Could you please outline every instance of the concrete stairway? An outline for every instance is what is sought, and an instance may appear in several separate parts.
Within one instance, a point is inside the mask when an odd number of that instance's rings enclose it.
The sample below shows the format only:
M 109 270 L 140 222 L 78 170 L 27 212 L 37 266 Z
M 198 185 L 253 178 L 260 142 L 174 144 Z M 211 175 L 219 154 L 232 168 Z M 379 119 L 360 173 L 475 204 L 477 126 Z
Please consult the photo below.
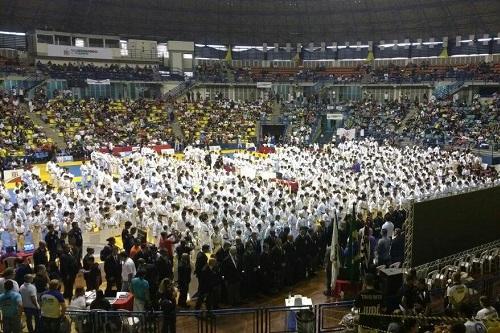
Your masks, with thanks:
M 184 134 L 181 128 L 179 123 L 176 121 L 175 121 L 171 124 L 173 135 L 174 133 L 175 137 L 181 140 L 184 140 Z
M 413 107 L 415 108 L 412 108 L 401 122 L 398 129 L 395 131 L 398 133 L 402 133 L 402 132 L 408 123 L 410 121 L 415 118 L 418 114 L 419 111 L 418 108 Z
M 26 113 L 36 126 L 41 127 L 46 136 L 51 139 L 55 143 L 58 148 L 63 148 L 63 149 L 67 148 L 66 143 L 63 138 L 59 136 L 57 131 L 44 122 L 39 115 L 35 113 L 29 112 L 29 106 L 25 103 L 23 103 L 19 106 L 26 111 Z
M 278 102 L 274 101 L 272 105 L 272 112 L 270 117 L 271 123 L 278 123 L 282 113 L 281 106 Z

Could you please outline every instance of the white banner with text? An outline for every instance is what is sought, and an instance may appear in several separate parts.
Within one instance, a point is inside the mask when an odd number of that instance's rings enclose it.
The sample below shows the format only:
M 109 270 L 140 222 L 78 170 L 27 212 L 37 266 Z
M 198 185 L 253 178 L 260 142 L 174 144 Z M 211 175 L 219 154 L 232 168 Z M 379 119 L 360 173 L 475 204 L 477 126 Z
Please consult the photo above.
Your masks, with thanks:
M 108 48 L 78 47 L 74 46 L 54 45 L 50 44 L 48 46 L 48 56 L 55 57 L 85 58 L 92 59 L 112 59 L 112 49 Z

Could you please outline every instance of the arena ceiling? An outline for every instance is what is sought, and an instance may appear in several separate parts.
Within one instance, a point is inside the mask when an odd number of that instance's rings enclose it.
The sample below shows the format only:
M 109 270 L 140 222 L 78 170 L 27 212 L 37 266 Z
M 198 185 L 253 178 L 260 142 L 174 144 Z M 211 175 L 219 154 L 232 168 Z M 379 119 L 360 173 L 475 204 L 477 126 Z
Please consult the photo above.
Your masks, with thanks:
M 159 40 L 184 40 L 207 43 L 250 45 L 260 45 L 264 42 L 270 44 L 274 43 L 345 42 L 413 39 L 461 35 L 465 37 L 471 34 L 481 35 L 487 33 L 496 35 L 500 30 L 500 0 L 494 0 L 49 0 L 0 0 L 0 30 L 17 32 L 41 29 L 79 33 L 111 34 L 126 37 L 153 38 Z

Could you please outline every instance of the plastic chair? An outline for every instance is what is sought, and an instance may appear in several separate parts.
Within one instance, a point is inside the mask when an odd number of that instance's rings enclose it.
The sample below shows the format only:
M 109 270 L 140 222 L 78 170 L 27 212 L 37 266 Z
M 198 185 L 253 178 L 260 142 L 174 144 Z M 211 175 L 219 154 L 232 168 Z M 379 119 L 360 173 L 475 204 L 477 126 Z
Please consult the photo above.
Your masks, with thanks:
M 6 268 L 10 267 L 15 268 L 17 259 L 19 259 L 16 257 L 8 257 L 3 260 L 4 265 Z

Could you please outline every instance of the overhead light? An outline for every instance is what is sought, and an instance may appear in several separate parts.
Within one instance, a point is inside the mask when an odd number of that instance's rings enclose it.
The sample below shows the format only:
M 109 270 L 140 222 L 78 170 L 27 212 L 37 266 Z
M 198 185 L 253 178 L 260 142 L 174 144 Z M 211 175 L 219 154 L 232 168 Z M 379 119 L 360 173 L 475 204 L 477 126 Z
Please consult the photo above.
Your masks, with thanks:
M 25 33 L 15 32 L 0 31 L 0 34 L 9 35 L 23 36 L 27 35 Z

